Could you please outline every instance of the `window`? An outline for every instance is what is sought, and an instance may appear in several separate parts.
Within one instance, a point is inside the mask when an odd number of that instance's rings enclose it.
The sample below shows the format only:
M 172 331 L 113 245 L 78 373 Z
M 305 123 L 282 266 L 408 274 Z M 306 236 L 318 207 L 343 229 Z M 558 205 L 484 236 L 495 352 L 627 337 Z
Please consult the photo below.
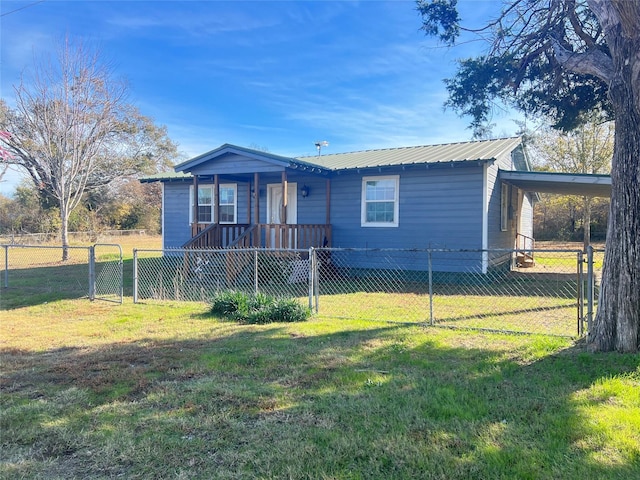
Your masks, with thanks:
M 236 202 L 237 194 L 237 186 L 234 184 L 219 184 L 219 223 L 228 224 L 236 223 L 237 211 L 237 206 Z M 210 185 L 198 185 L 198 214 L 197 223 L 212 223 L 214 220 L 214 186 Z M 189 216 L 190 223 L 193 222 L 193 210 L 194 204 L 193 185 L 190 188 L 190 204 L 191 206 Z
M 236 185 L 220 185 L 219 194 L 219 200 L 220 204 L 219 209 L 219 223 L 235 223 L 236 215 Z
M 389 176 L 387 177 L 364 177 L 362 185 L 362 202 L 361 225 L 368 227 L 398 227 L 399 203 L 399 176 Z
M 506 183 L 502 183 L 501 188 L 501 231 L 508 231 L 508 224 L 509 202 L 509 187 Z
M 213 188 L 210 186 L 198 186 L 198 214 L 197 223 L 211 223 L 213 220 L 212 210 L 213 202 Z

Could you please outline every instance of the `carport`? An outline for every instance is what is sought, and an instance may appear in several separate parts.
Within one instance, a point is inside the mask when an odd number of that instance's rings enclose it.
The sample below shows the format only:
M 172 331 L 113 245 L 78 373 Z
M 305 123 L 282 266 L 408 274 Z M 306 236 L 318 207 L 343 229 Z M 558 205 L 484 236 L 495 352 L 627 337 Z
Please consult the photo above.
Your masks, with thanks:
M 502 182 L 512 185 L 526 192 L 547 193 L 551 193 L 563 195 L 575 195 L 593 197 L 610 197 L 611 191 L 611 175 L 591 174 L 557 173 L 553 172 L 521 171 L 510 171 L 500 170 L 499 177 Z
M 599 174 L 585 174 L 527 171 L 510 171 L 500 170 L 499 177 L 502 182 L 525 192 L 536 193 L 548 193 L 562 195 L 576 195 L 586 197 L 604 197 L 609 198 L 611 194 L 611 176 Z M 526 237 L 523 244 L 517 240 L 517 249 L 523 249 L 518 255 L 518 262 L 523 265 L 529 266 L 534 264 L 532 252 L 525 251 L 533 246 L 534 239 Z
M 540 193 L 547 193 L 563 195 L 576 195 L 586 197 L 600 197 L 611 198 L 611 176 L 599 174 L 584 174 L 526 171 L 508 171 L 500 170 L 499 179 L 504 183 L 515 187 L 525 192 Z M 593 268 L 593 250 L 591 250 L 587 260 L 588 265 L 587 269 L 586 290 L 583 290 L 582 271 L 579 266 L 578 273 L 578 321 L 580 335 L 584 330 L 584 321 L 585 317 L 590 330 L 593 315 L 595 275 Z M 534 265 L 533 258 L 533 252 L 522 252 L 523 263 L 531 262 L 527 265 Z

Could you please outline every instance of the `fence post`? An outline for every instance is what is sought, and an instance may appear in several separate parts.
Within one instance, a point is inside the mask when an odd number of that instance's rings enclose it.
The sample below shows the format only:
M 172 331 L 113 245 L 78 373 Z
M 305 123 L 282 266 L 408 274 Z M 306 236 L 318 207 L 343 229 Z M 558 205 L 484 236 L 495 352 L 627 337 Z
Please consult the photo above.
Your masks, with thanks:
M 315 301 L 315 313 L 317 314 L 319 310 L 319 263 L 317 259 L 317 253 L 314 249 L 313 264 L 314 264 L 313 269 L 313 293 Z
M 8 255 L 9 245 L 4 245 L 4 287 L 8 289 Z
M 124 303 L 123 302 L 124 292 L 124 283 L 123 260 L 123 256 L 122 249 L 121 245 L 117 245 L 119 252 L 120 257 L 118 262 L 119 278 L 119 286 L 120 304 Z
M 587 292 L 587 336 L 592 330 L 593 311 L 594 303 L 594 288 L 595 284 L 594 271 L 594 249 L 590 244 L 587 248 L 587 286 L 586 284 Z
M 432 254 L 431 250 L 428 250 L 428 276 L 429 298 L 429 322 L 432 327 L 434 325 L 433 306 L 433 292 L 432 269 Z
M 133 302 L 134 304 L 138 302 L 138 250 L 133 248 Z M 160 278 L 162 286 L 162 274 Z
M 314 247 L 309 247 L 309 261 L 308 284 L 308 306 L 309 310 L 313 310 L 313 293 L 314 271 Z
M 259 290 L 258 263 L 258 249 L 254 250 L 254 294 L 258 295 L 257 294 Z
M 96 292 L 95 275 L 95 246 L 88 247 L 89 267 L 89 297 L 90 301 L 94 301 Z

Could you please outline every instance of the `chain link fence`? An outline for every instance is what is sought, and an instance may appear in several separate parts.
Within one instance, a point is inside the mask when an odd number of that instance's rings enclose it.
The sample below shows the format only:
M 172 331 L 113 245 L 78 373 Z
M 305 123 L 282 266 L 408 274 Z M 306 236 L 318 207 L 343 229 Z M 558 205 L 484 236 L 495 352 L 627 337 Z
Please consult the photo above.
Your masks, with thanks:
M 305 250 L 230 249 L 222 250 L 134 250 L 134 302 L 145 299 L 209 301 L 216 292 L 227 290 L 264 293 L 295 298 L 326 317 L 422 323 L 439 326 L 575 336 L 584 334 L 585 324 L 593 313 L 593 306 L 597 291 L 601 257 L 595 255 L 590 268 L 586 267 L 588 257 L 578 250 L 541 250 L 525 252 L 512 250 L 462 250 L 332 249 L 326 248 Z M 521 262 L 522 256 L 533 257 L 533 261 Z
M 439 326 L 575 336 L 585 334 L 595 313 L 604 253 L 599 249 L 584 255 L 580 250 L 538 250 L 525 252 L 508 250 L 458 250 L 334 249 L 324 248 L 305 250 L 227 249 L 219 250 L 134 250 L 133 273 L 133 295 L 135 303 L 145 299 L 209 301 L 216 292 L 228 290 L 263 293 L 297 299 L 325 317 L 421 323 Z M 124 278 L 121 247 L 116 244 L 103 244 L 90 247 L 67 247 L 67 260 L 62 260 L 63 248 L 50 246 L 2 245 L 4 268 L 2 274 L 3 292 L 18 292 L 23 303 L 82 297 L 122 302 Z M 16 296 L 0 294 L 0 308 L 13 308 Z M 533 262 L 521 260 L 524 254 L 533 257 Z
M 63 261 L 63 251 L 62 247 L 22 245 L 3 245 L 4 266 L 2 279 L 5 292 L 18 292 L 25 302 L 47 301 L 62 298 L 76 298 L 89 295 L 89 259 L 90 251 L 88 247 L 67 247 L 67 259 Z M 9 295 L 3 294 L 1 303 L 3 308 L 8 306 L 4 304 L 9 301 Z
M 119 245 L 70 246 L 66 247 L 56 246 L 8 244 L 0 246 L 2 254 L 2 290 L 0 294 L 0 309 L 13 308 L 18 306 L 67 298 L 83 298 L 107 300 L 122 303 L 123 289 L 122 251 Z
M 505 250 L 483 251 L 431 250 L 398 251 L 352 250 L 329 250 L 324 274 L 320 274 L 320 311 L 327 315 L 428 323 L 432 325 L 563 335 L 576 335 L 582 315 L 579 306 L 584 302 L 580 287 L 580 270 L 581 253 L 569 251 L 539 251 L 534 254 L 534 264 L 526 268 L 516 268 L 518 252 Z
M 135 249 L 134 254 L 134 302 L 144 299 L 168 300 L 209 301 L 215 292 L 227 290 L 240 291 L 248 293 L 260 292 L 278 296 L 299 298 L 304 304 L 308 303 L 310 292 L 309 282 L 311 267 L 310 250 L 228 249 L 214 250 L 209 249 L 197 250 L 145 250 Z

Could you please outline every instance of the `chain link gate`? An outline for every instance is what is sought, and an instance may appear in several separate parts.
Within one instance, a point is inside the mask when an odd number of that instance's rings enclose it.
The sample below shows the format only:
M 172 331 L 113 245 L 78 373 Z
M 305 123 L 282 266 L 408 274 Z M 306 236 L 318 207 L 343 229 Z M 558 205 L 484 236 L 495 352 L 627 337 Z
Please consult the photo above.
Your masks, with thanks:
M 100 300 L 123 304 L 123 257 L 121 245 L 115 244 L 95 244 L 90 250 L 89 272 L 90 292 L 89 296 L 90 300 Z

